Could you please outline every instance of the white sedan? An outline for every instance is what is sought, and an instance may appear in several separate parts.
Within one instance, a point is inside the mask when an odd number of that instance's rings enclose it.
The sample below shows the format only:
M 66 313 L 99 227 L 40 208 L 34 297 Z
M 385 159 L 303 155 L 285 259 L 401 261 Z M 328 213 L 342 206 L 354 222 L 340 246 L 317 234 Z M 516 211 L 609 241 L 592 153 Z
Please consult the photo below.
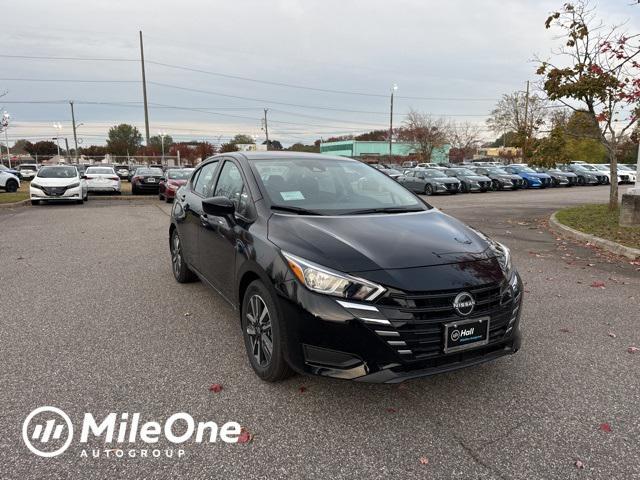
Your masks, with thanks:
M 85 174 L 87 185 L 89 192 L 105 192 L 121 194 L 121 182 L 120 178 L 116 173 L 113 167 L 92 166 L 85 169 Z
M 58 165 L 54 166 L 44 166 L 40 168 L 30 184 L 30 197 L 32 205 L 36 205 L 43 201 L 73 201 L 80 204 L 87 200 L 88 191 L 86 183 L 79 173 L 75 166 L 65 165 Z

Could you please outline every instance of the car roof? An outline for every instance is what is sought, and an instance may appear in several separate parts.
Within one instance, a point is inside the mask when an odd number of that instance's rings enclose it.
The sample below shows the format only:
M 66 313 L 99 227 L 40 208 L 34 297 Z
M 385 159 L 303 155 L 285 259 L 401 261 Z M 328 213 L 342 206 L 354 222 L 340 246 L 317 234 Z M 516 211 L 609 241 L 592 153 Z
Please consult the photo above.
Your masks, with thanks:
M 285 159 L 289 158 L 293 159 L 312 160 L 318 160 L 322 159 L 326 160 L 347 161 L 363 163 L 348 157 L 336 156 L 314 153 L 298 152 L 282 151 L 271 151 L 269 152 L 234 152 L 222 154 L 218 156 L 230 156 L 238 158 L 244 157 L 247 160 L 270 160 Z

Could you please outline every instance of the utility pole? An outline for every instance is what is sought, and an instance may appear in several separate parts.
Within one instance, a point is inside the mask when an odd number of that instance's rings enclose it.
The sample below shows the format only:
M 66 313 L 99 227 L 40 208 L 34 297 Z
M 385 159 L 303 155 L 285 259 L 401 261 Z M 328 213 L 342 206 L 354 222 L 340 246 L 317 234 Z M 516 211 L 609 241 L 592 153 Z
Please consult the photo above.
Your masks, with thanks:
M 393 114 L 394 98 L 394 94 L 397 89 L 397 84 L 393 84 L 391 91 L 390 102 L 390 116 L 389 139 L 389 163 L 391 163 L 392 153 L 393 126 Z
M 146 145 L 149 146 L 150 134 L 148 112 L 147 94 L 146 83 L 145 65 L 144 60 L 144 55 L 143 40 L 142 31 L 139 31 L 140 47 L 141 62 L 142 74 L 143 96 L 144 105 L 145 125 L 145 129 Z
M 9 113 L 5 111 L 0 119 L 0 131 L 4 130 L 5 141 L 5 145 L 7 153 L 8 166 L 11 168 L 11 159 L 9 146 L 8 133 L 9 123 L 10 117 Z M 0 147 L 0 159 L 2 153 Z
M 66 152 L 65 159 L 69 154 L 69 149 L 68 138 L 66 137 L 63 139 L 65 140 Z
M 268 123 L 267 116 L 268 110 L 266 107 L 264 110 L 264 127 L 266 139 L 267 150 L 269 150 L 270 144 L 269 140 L 268 127 Z
M 523 162 L 526 163 L 526 159 L 528 142 L 529 133 L 528 124 L 528 120 L 529 98 L 530 83 L 531 82 L 527 81 L 525 102 L 524 123 L 525 133 L 524 131 L 525 136 L 523 146 Z
M 72 124 L 74 140 L 75 149 L 74 154 L 76 162 L 77 164 L 78 160 L 78 145 L 76 129 L 76 125 L 74 111 L 74 102 L 70 101 L 71 112 L 72 120 Z

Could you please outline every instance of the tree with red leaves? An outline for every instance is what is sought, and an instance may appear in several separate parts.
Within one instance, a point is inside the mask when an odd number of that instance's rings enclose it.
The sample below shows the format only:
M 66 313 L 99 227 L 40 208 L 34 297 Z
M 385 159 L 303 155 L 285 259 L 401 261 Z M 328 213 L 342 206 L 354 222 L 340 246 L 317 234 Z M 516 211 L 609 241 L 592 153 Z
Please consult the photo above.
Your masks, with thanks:
M 608 162 L 611 166 L 611 179 L 617 178 L 617 149 L 620 139 L 632 131 L 640 116 L 640 33 L 630 34 L 618 26 L 607 27 L 599 18 L 588 0 L 578 0 L 573 3 L 565 3 L 561 9 L 551 14 L 544 23 L 547 29 L 554 28 L 561 31 L 562 46 L 553 53 L 553 60 L 541 61 L 537 73 L 544 77 L 544 89 L 550 100 L 557 101 L 574 110 L 583 110 L 598 129 L 601 143 L 606 147 Z M 616 181 L 611 181 L 609 207 L 615 210 L 618 206 L 618 186 Z

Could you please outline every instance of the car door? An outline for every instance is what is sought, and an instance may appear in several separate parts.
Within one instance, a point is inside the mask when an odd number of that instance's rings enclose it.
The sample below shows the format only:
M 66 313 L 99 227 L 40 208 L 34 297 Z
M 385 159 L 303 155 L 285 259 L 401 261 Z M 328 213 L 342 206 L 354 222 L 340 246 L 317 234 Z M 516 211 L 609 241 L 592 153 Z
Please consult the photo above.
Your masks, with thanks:
M 185 258 L 192 267 L 202 273 L 202 268 L 199 262 L 198 247 L 203 213 L 202 206 L 202 200 L 212 196 L 214 179 L 220 159 L 214 159 L 203 164 L 193 175 L 190 182 L 180 192 L 174 206 L 174 217 L 178 222 Z
M 426 184 L 427 183 L 426 176 L 424 172 L 416 172 L 415 176 L 414 185 L 414 191 L 420 193 L 424 193 Z
M 231 302 L 234 297 L 235 274 L 238 249 L 243 248 L 243 239 L 248 237 L 246 232 L 251 222 L 253 211 L 248 188 L 240 167 L 233 159 L 226 159 L 221 167 L 212 196 L 216 197 L 220 196 L 228 198 L 235 204 L 235 214 L 230 217 L 218 217 L 210 215 L 204 215 L 200 228 L 199 263 L 202 267 L 202 273 L 213 286 L 225 297 Z

